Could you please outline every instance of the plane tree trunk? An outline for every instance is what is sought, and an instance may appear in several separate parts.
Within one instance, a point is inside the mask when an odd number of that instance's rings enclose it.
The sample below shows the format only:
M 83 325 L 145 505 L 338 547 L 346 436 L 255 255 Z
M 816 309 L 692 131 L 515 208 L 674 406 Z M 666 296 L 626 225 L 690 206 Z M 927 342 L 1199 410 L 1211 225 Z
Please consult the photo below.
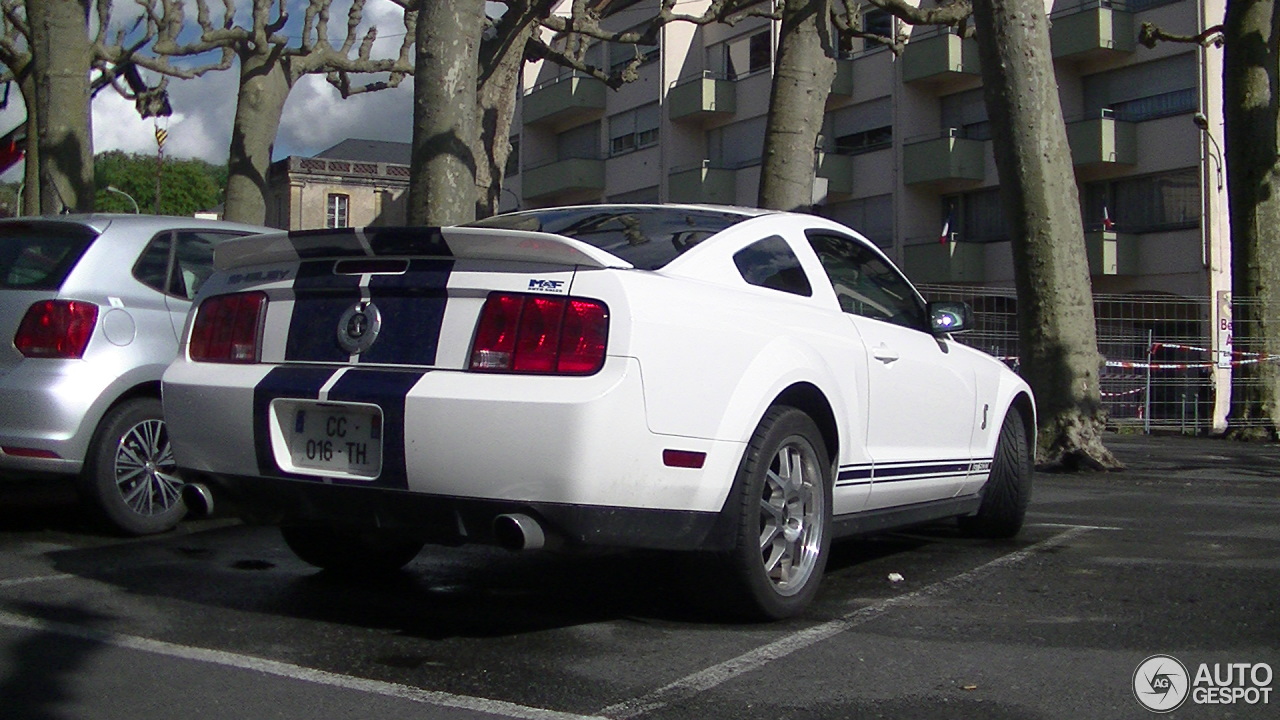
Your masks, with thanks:
M 1280 298 L 1280 114 L 1276 87 L 1280 87 L 1280 31 L 1274 0 L 1228 0 L 1224 32 L 1225 148 L 1232 242 L 1233 346 L 1252 351 L 1261 350 L 1268 361 L 1237 365 L 1233 371 L 1232 408 L 1228 419 L 1229 435 L 1244 439 L 1274 437 L 1280 410 Z
M 40 120 L 38 138 L 38 160 L 40 211 L 45 214 L 92 211 L 94 202 L 92 133 L 91 128 L 89 71 L 93 58 L 93 48 L 88 32 L 89 0 L 28 0 L 26 8 L 32 57 L 36 115 Z
M 1102 358 L 1098 351 L 1090 282 L 1077 189 L 1053 69 L 1044 4 L 1038 0 L 974 0 L 973 7 L 987 108 L 994 136 L 1002 141 L 993 143 L 1002 199 L 1009 226 L 1018 299 L 1021 369 L 1036 394 L 1039 423 L 1039 459 L 1042 464 L 1067 468 L 1108 469 L 1121 466 L 1101 441 L 1105 419 L 1100 400 L 1099 375 Z

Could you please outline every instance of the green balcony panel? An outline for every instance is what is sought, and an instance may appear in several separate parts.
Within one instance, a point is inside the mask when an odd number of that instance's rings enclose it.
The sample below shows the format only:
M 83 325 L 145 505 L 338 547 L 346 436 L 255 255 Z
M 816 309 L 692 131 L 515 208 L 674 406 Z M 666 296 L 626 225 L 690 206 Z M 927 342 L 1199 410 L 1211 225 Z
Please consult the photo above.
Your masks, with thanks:
M 563 119 L 577 115 L 581 116 L 584 111 L 604 111 L 606 101 L 606 85 L 595 78 L 571 76 L 533 89 L 524 99 L 523 116 L 525 124 L 540 124 L 551 125 Z
M 945 32 L 908 42 L 902 56 L 903 82 L 942 80 L 950 77 L 981 74 L 976 42 L 972 38 L 964 39 L 952 33 Z
M 985 281 L 986 248 L 984 244 L 958 242 L 947 242 L 904 246 L 904 271 L 914 283 L 976 282 Z
M 1136 124 L 1120 121 L 1109 117 L 1099 118 L 1075 122 L 1066 125 L 1074 165 L 1081 166 L 1118 164 L 1119 165 L 1134 165 L 1137 161 Z
M 1084 234 L 1091 276 L 1130 276 L 1138 274 L 1138 249 L 1137 238 L 1133 235 L 1117 233 L 1112 231 L 1098 231 Z
M 905 184 L 911 185 L 958 180 L 984 180 L 986 166 L 985 141 L 954 137 L 941 137 L 905 145 L 903 149 L 903 171 Z
M 827 179 L 827 194 L 850 195 L 853 191 L 853 160 L 851 156 L 826 153 L 819 153 L 816 176 Z
M 669 175 L 669 196 L 672 202 L 723 204 L 736 204 L 736 174 L 734 170 L 704 166 L 674 171 Z
M 583 191 L 600 191 L 604 189 L 604 160 L 587 158 L 571 158 L 525 170 L 522 188 L 525 199 L 545 198 L 565 193 Z
M 736 112 L 735 84 L 731 81 L 709 77 L 699 77 L 683 81 L 672 87 L 668 94 L 667 99 L 671 120 L 695 120 L 724 115 L 731 115 Z
M 1133 18 L 1129 12 L 1108 7 L 1094 6 L 1053 16 L 1050 32 L 1053 57 L 1058 58 L 1084 58 L 1113 53 L 1132 53 L 1135 48 L 1135 36 Z

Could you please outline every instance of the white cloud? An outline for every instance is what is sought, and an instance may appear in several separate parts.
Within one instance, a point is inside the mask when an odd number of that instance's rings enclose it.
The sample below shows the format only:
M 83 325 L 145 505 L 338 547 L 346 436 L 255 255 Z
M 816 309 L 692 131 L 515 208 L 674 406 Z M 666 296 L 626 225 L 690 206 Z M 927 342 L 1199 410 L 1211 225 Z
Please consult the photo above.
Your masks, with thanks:
M 345 100 L 320 76 L 307 76 L 296 84 L 285 106 L 275 146 L 275 158 L 293 154 L 310 155 L 351 137 L 409 142 L 412 124 L 412 78 L 407 78 L 399 88 L 358 95 Z M 225 164 L 237 102 L 238 64 L 229 69 L 210 73 L 196 80 L 170 80 L 169 89 L 173 115 L 158 122 L 169 131 L 165 151 L 169 157 L 194 157 Z M 94 152 L 114 150 L 152 154 L 156 151 L 154 132 L 157 120 L 140 118 L 133 105 L 109 88 L 102 90 L 93 102 Z M 368 0 L 358 34 L 361 39 L 369 26 L 377 25 L 380 33 L 373 50 L 373 57 L 396 56 L 405 33 L 401 8 L 389 0 Z M 0 111 L 0 135 L 25 120 L 25 107 L 15 85 L 12 90 L 8 107 Z M 350 2 L 337 0 L 331 10 L 330 41 L 341 43 Z M 290 23 L 284 30 L 285 35 L 300 32 L 306 2 L 290 1 Z M 0 178 L 9 182 L 21 178 L 20 164 Z M 214 20 L 222 19 L 217 7 Z M 117 13 L 117 22 L 125 16 Z

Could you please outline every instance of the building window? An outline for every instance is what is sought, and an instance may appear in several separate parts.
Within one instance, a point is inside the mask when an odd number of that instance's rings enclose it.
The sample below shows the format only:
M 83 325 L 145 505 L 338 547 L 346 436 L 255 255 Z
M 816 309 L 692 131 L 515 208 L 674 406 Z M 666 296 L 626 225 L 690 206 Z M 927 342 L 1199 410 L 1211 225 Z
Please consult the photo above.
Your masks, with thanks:
M 893 37 L 893 16 L 885 10 L 878 8 L 874 8 L 866 11 L 863 15 L 863 28 L 865 32 L 891 38 Z
M 893 134 L 891 125 L 864 131 L 853 133 L 836 138 L 835 152 L 844 155 L 854 155 L 883 149 L 891 146 Z
M 1084 187 L 1082 215 L 1086 232 L 1110 229 L 1123 233 L 1144 233 L 1199 228 L 1202 204 L 1200 178 L 1197 168 L 1186 168 L 1179 170 L 1137 177 L 1090 183 Z
M 617 155 L 658 144 L 659 107 L 656 102 L 612 116 L 609 121 L 610 143 L 610 155 Z
M 893 197 L 890 193 L 820 207 L 817 211 L 822 215 L 837 221 L 857 231 L 880 247 L 890 247 L 894 241 L 893 220 Z
M 961 194 L 942 197 L 941 213 L 947 233 L 954 236 L 955 241 L 979 243 L 1001 242 L 1011 240 L 998 187 Z
M 989 122 L 982 88 L 975 89 L 945 96 L 940 99 L 941 123 L 943 128 L 953 132 L 953 136 L 977 140 L 991 140 L 991 127 Z
M 769 69 L 772 65 L 772 53 L 771 34 L 769 30 L 764 30 L 754 34 L 737 38 L 708 48 L 708 69 L 714 74 L 730 80 L 736 80 Z
M 641 65 L 656 61 L 659 55 L 660 46 L 656 43 L 651 45 L 645 45 L 633 43 L 615 42 L 610 42 L 608 52 L 611 72 L 618 72 L 626 65 L 640 56 Z M 645 24 L 630 29 L 624 32 L 642 34 L 646 28 Z
M 1196 110 L 1196 58 L 1194 53 L 1189 53 L 1087 76 L 1082 79 L 1084 107 L 1087 119 L 1109 114 L 1119 120 L 1136 122 L 1192 112 Z
M 706 132 L 707 157 L 712 167 L 735 169 L 760 164 L 762 156 L 767 117 L 764 115 L 710 130 Z
M 349 226 L 349 196 L 345 194 L 331 193 L 327 196 L 327 205 L 326 228 L 344 228 Z
M 595 121 L 558 134 L 556 138 L 557 160 L 578 159 L 600 159 L 600 121 Z

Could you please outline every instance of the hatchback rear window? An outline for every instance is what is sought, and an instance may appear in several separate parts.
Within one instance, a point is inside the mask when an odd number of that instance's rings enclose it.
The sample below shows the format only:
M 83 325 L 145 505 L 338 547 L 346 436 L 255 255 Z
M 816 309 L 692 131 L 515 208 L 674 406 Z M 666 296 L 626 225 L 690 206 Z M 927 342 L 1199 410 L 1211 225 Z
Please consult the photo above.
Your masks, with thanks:
M 39 223 L 13 223 L 0 226 L 0 289 L 57 290 L 71 270 L 97 235 L 91 228 L 62 223 L 52 226 Z
M 750 217 L 745 213 L 712 209 L 650 206 L 585 206 L 581 207 L 525 211 L 490 217 L 470 224 L 469 226 L 545 232 L 570 237 L 606 251 L 640 269 L 658 269 L 706 238 Z

